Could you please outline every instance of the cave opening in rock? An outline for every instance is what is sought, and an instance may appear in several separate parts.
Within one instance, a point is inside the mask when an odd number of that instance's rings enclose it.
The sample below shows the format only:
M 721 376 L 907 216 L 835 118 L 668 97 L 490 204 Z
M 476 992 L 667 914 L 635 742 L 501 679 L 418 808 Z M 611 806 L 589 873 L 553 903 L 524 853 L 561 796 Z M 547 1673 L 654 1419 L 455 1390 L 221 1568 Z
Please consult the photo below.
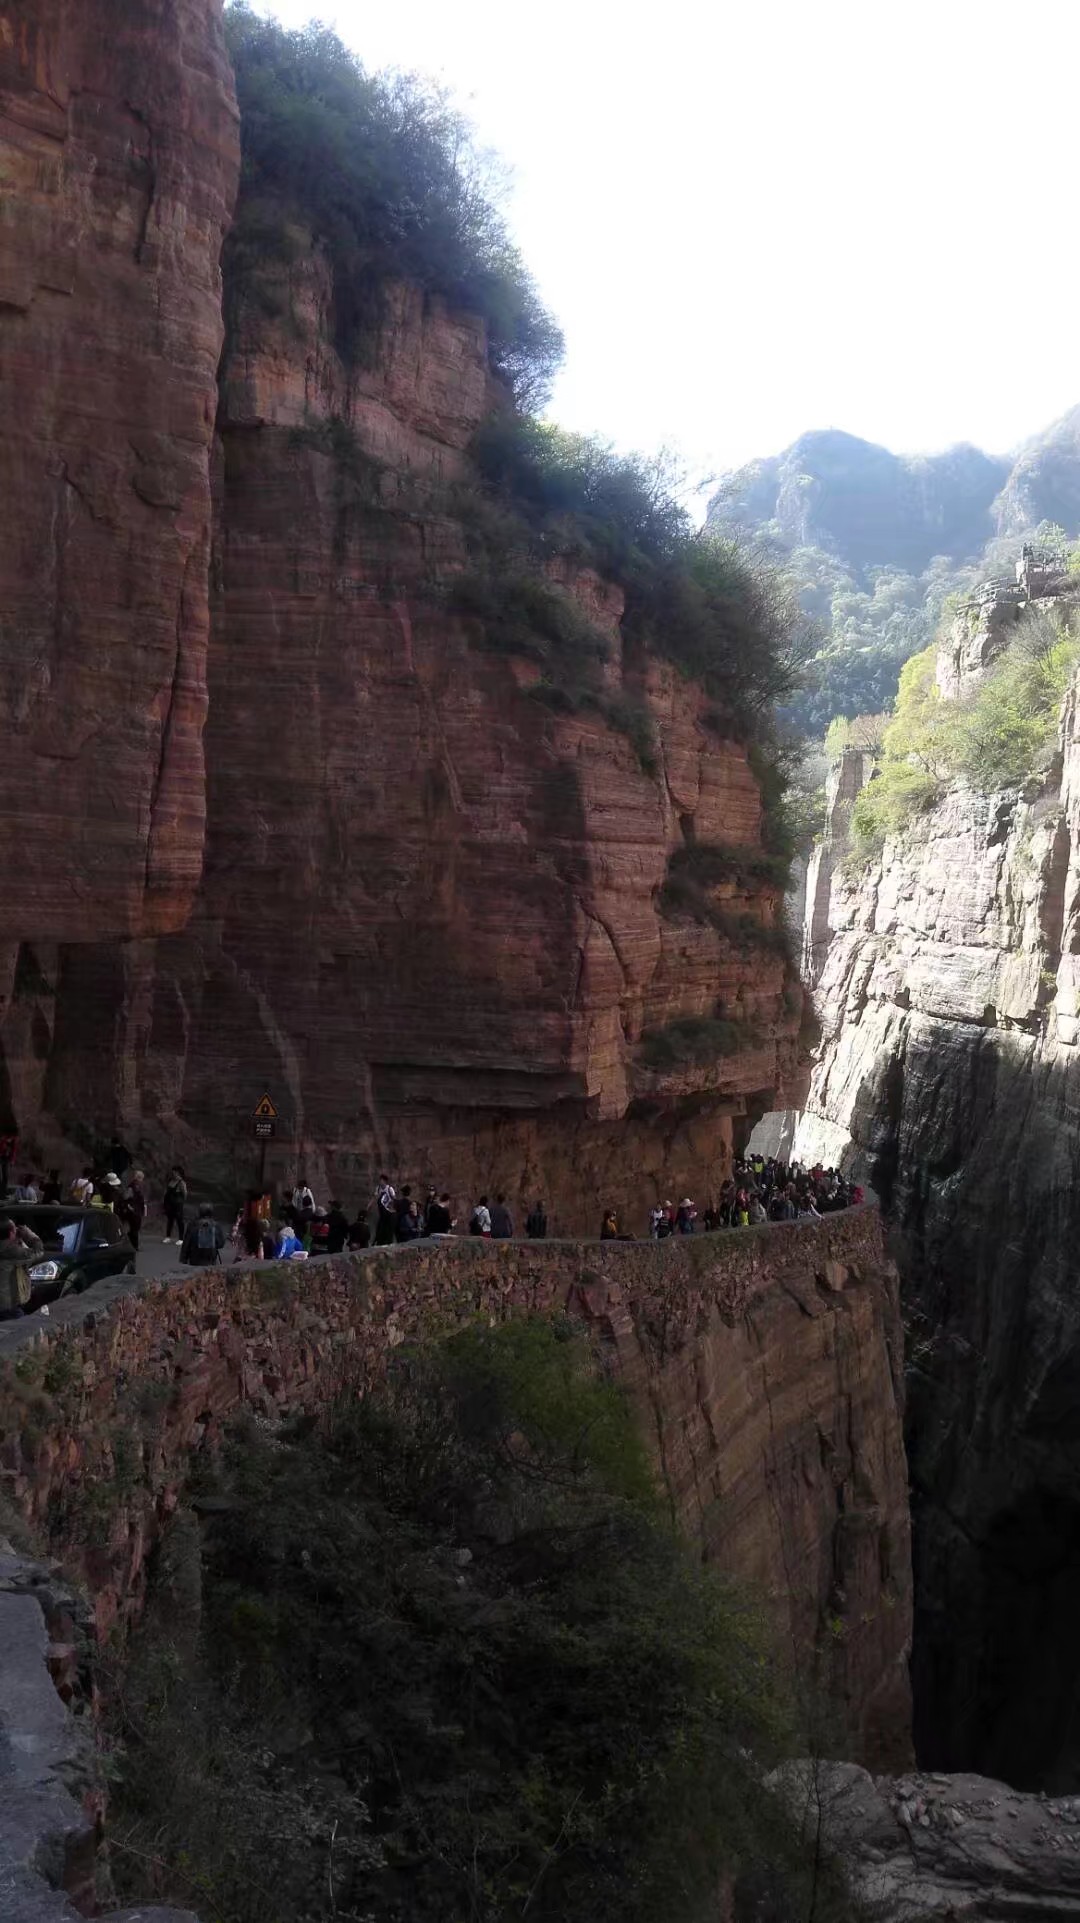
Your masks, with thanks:
M 981 1544 L 984 1569 L 980 1680 L 971 1723 L 971 1755 L 967 1766 L 1027 1790 L 1043 1789 L 1060 1794 L 1080 1792 L 1080 1504 L 1058 1493 L 1036 1489 L 995 1520 Z

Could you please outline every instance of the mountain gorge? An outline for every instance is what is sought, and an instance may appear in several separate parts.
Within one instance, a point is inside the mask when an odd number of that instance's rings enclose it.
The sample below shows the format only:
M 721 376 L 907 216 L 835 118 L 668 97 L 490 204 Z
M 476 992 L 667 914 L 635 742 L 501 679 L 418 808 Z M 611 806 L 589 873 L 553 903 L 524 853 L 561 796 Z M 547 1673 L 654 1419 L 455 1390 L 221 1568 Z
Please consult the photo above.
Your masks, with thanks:
M 1055 752 L 1045 772 L 1005 788 L 952 781 L 871 850 L 852 840 L 861 797 L 880 784 L 868 757 L 849 749 L 831 779 L 829 828 L 808 875 L 805 960 L 824 1030 L 808 1106 L 794 1127 L 797 1153 L 856 1159 L 887 1203 L 903 1278 L 909 1360 L 908 1447 L 912 1478 L 916 1605 L 913 1670 L 918 1755 L 930 1768 L 975 1770 L 1030 1789 L 1075 1792 L 1080 1776 L 1072 1623 L 1080 1574 L 1076 1394 L 1080 1341 L 1074 1286 L 1080 868 L 1076 679 L 1066 693 Z M 1005 591 L 957 617 L 938 654 L 938 682 L 961 708 L 987 683 L 1021 611 Z M 1075 599 L 1068 587 L 1040 605 L 1074 621 Z
M 1080 409 L 1006 461 L 967 448 L 911 460 L 830 430 L 727 478 L 699 538 L 654 466 L 540 419 L 559 335 L 472 174 L 463 130 L 437 93 L 365 74 L 323 27 L 294 34 L 219 0 L 14 0 L 0 12 L 0 666 L 6 696 L 4 934 L 0 949 L 0 1129 L 67 1174 L 116 1130 L 151 1176 L 182 1160 L 195 1194 L 233 1207 L 259 1168 L 251 1112 L 266 1092 L 278 1112 L 266 1173 L 366 1203 L 381 1169 L 466 1202 L 504 1190 L 516 1217 L 543 1194 L 553 1233 L 198 1270 L 0 1326 L 0 1617 L 33 1616 L 32 1660 L 114 1745 L 113 1891 L 92 1887 L 105 1787 L 77 1783 L 81 1908 L 158 1896 L 231 1923 L 505 1923 L 511 1916 L 627 1923 L 853 1923 L 861 1913 L 826 1849 L 828 1758 L 871 1862 L 934 1879 L 932 1914 L 1060 1919 L 1080 1912 L 1054 1865 L 1080 1820 L 1075 1617 L 1080 1594 L 1080 1319 L 1073 1285 L 1080 1022 L 1080 770 L 1075 597 L 1064 562 L 1032 623 L 1028 580 L 946 609 L 942 646 L 904 678 L 935 755 L 845 752 L 830 781 L 828 829 L 809 860 L 801 972 L 783 917 L 793 842 L 774 699 L 800 727 L 884 704 L 952 593 L 1009 565 L 1030 533 L 1080 528 Z M 882 1203 L 670 1241 L 596 1238 L 602 1210 L 636 1233 L 666 1194 L 713 1199 L 766 1110 L 803 1158 L 853 1162 Z M 45 1777 L 0 1688 L 0 1760 L 33 1776 L 0 1838 L 0 1908 L 63 1851 L 22 1824 Z M 832 626 L 815 691 L 796 693 L 787 662 L 798 597 L 751 549 L 787 559 L 805 608 Z M 1038 729 L 1013 696 L 1040 676 L 1062 720 L 1016 773 Z M 1018 672 L 984 737 L 972 717 L 1006 654 Z M 805 987 L 816 1001 L 822 1040 L 811 1082 Z M 982 745 L 1016 778 L 968 778 Z
M 902 663 L 932 640 L 948 596 L 968 593 L 985 578 L 1011 572 L 1026 539 L 1060 550 L 1080 532 L 1080 408 L 1072 410 L 1008 457 L 993 457 L 964 444 L 932 456 L 903 456 L 835 429 L 805 434 L 778 456 L 757 461 L 723 478 L 709 504 L 707 525 L 757 540 L 790 569 L 806 609 L 823 626 L 821 649 L 808 685 L 787 707 L 788 720 L 801 734 L 820 735 L 835 716 L 877 712 L 891 703 Z

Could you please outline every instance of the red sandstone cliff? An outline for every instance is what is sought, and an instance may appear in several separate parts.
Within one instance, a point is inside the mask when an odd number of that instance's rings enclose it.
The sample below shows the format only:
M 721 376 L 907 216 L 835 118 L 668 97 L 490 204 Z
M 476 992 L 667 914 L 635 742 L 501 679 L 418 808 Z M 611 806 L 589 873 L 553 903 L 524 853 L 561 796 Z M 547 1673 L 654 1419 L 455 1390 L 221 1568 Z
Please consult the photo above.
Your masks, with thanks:
M 594 712 L 558 718 L 528 697 L 532 665 L 483 649 L 475 624 L 447 612 L 445 588 L 466 558 L 447 483 L 469 472 L 465 445 L 493 400 L 481 324 L 395 288 L 369 368 L 348 373 L 329 345 L 327 276 L 311 256 L 274 284 L 284 315 L 242 312 L 224 365 L 208 756 L 208 848 L 203 887 L 186 935 L 147 954 L 145 1007 L 135 998 L 131 1054 L 145 1046 L 140 1121 L 224 1182 L 251 1166 L 245 1119 L 268 1086 L 310 1172 L 348 1190 L 368 1183 L 380 1162 L 467 1193 L 503 1186 L 520 1199 L 543 1189 L 567 1226 L 589 1226 L 603 1201 L 641 1210 L 656 1181 L 701 1184 L 715 1172 L 737 1118 L 795 1073 L 797 1013 L 775 954 L 741 955 L 707 926 L 665 920 L 656 905 L 669 852 L 690 839 L 760 845 L 761 800 L 743 748 L 703 726 L 704 695 L 665 664 L 624 660 L 620 593 L 591 574 L 564 570 L 565 581 L 611 638 L 608 687 L 643 694 L 658 725 L 661 772 L 644 774 L 631 743 Z M 718 1002 L 761 1032 L 760 1046 L 704 1067 L 657 1076 L 640 1062 L 641 1033 L 681 1015 L 713 1015 Z M 774 894 L 735 899 L 772 922 Z M 349 429 L 345 452 L 324 434 L 331 421 Z
M 260 299 L 233 294 L 213 465 L 210 456 L 221 315 L 218 259 L 235 173 L 235 117 L 216 0 L 131 12 L 56 2 L 3 39 L 16 182 L 8 304 L 0 313 L 7 488 L 26 508 L 7 522 L 0 568 L 18 645 L 8 659 L 15 745 L 1 778 L 10 819 L 0 1101 L 34 1153 L 49 1159 L 118 1125 L 151 1169 L 180 1154 L 201 1182 L 230 1193 L 254 1172 L 249 1114 L 266 1088 L 282 1111 L 276 1161 L 355 1195 L 383 1164 L 467 1194 L 504 1187 L 522 1204 L 542 1189 L 565 1227 L 592 1227 L 601 1204 L 642 1212 L 658 1186 L 712 1187 L 742 1116 L 775 1104 L 797 1075 L 798 993 L 775 951 L 659 911 L 668 854 L 691 841 L 760 847 L 762 802 L 743 746 L 705 725 L 705 695 L 668 665 L 623 649 L 620 592 L 586 570 L 552 566 L 609 640 L 606 691 L 647 704 L 659 741 L 657 773 L 595 708 L 559 717 L 529 696 L 534 665 L 485 646 L 479 625 L 449 612 L 448 588 L 467 560 L 453 486 L 469 478 L 469 438 L 496 403 L 482 322 L 391 286 L 362 368 L 345 367 L 334 350 L 330 271 L 301 233 L 293 267 L 266 268 Z M 722 1014 L 745 1027 L 741 1052 L 663 1072 L 645 1065 L 640 1038 L 676 1018 Z M 775 890 L 726 884 L 734 912 L 774 925 Z
M 200 875 L 205 807 L 201 737 L 206 705 L 207 575 L 210 529 L 208 459 L 216 402 L 215 376 L 222 336 L 219 256 L 236 186 L 239 132 L 218 0 L 145 0 L 135 8 L 97 0 L 15 0 L 0 13 L 0 499 L 0 625 L 4 637 L 0 685 L 5 724 L 0 806 L 9 825 L 0 861 L 5 943 L 81 941 L 150 933 L 183 926 Z

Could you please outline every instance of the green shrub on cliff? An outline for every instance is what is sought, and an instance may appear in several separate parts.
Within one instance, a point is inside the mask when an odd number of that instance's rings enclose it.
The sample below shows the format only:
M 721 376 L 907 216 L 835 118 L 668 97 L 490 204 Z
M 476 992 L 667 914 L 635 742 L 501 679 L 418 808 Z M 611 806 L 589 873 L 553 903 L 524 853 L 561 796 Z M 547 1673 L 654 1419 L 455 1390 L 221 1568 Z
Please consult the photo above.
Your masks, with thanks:
M 378 324 L 380 290 L 391 278 L 407 279 L 486 319 L 493 363 L 525 405 L 542 402 L 562 353 L 561 331 L 544 309 L 495 204 L 495 186 L 465 122 L 440 90 L 414 77 L 369 75 L 332 32 L 316 22 L 294 33 L 258 16 L 244 0 L 233 0 L 225 15 L 241 113 L 242 187 L 225 257 L 227 279 L 253 291 L 266 260 L 290 261 L 297 243 L 291 226 L 313 233 L 326 249 L 333 267 L 336 330 L 340 348 L 354 356 Z
M 722 1058 L 737 1054 L 756 1045 L 761 1039 L 750 1024 L 733 1017 L 678 1017 L 662 1027 L 646 1030 L 641 1038 L 640 1055 L 645 1066 L 658 1070 L 708 1064 Z
M 501 1923 L 588 1918 L 590 1923 L 713 1923 L 717 1889 L 731 1876 L 740 1920 L 847 1914 L 841 1891 L 810 1859 L 760 1781 L 760 1770 L 788 1744 L 789 1716 L 759 1617 L 733 1589 L 685 1553 L 664 1518 L 629 1405 L 566 1326 L 537 1319 L 469 1330 L 423 1352 L 397 1355 L 388 1388 L 276 1441 L 251 1431 L 233 1445 L 207 1510 L 198 1641 L 186 1637 L 174 1590 L 156 1598 L 136 1660 L 113 1696 L 127 1729 L 109 1830 L 128 1896 L 179 1898 L 216 1923 L 359 1923 Z M 179 1588 L 197 1596 L 197 1570 Z
M 937 649 L 934 645 L 911 659 L 903 669 L 893 717 L 885 729 L 879 773 L 857 797 L 852 814 L 853 860 L 878 852 L 889 835 L 900 832 L 915 815 L 934 803 L 950 781 L 961 780 L 983 794 L 1021 785 L 1046 773 L 1055 749 L 1062 701 L 1080 652 L 1074 624 L 1058 610 L 1049 610 L 1034 604 L 1021 616 L 1012 639 L 974 694 L 959 700 L 944 699 L 936 683 Z
M 472 525 L 492 567 L 500 566 L 507 543 L 525 548 L 540 565 L 546 557 L 561 556 L 594 569 L 625 591 L 623 634 L 632 652 L 667 658 L 720 702 L 727 732 L 747 734 L 765 730 L 767 712 L 791 692 L 817 639 L 786 576 L 749 548 L 696 530 L 679 497 L 679 478 L 667 456 L 620 455 L 600 440 L 566 432 L 550 424 L 502 412 L 483 424 L 472 449 L 488 494 Z

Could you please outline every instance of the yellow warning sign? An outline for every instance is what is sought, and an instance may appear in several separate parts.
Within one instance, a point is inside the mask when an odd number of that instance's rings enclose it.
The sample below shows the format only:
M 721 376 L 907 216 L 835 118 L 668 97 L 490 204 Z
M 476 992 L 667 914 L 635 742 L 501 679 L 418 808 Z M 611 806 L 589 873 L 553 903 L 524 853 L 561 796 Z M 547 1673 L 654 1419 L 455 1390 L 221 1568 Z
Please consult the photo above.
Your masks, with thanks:
M 254 1119 L 259 1120 L 269 1120 L 276 1119 L 278 1112 L 268 1093 L 264 1095 L 256 1106 L 254 1112 Z

